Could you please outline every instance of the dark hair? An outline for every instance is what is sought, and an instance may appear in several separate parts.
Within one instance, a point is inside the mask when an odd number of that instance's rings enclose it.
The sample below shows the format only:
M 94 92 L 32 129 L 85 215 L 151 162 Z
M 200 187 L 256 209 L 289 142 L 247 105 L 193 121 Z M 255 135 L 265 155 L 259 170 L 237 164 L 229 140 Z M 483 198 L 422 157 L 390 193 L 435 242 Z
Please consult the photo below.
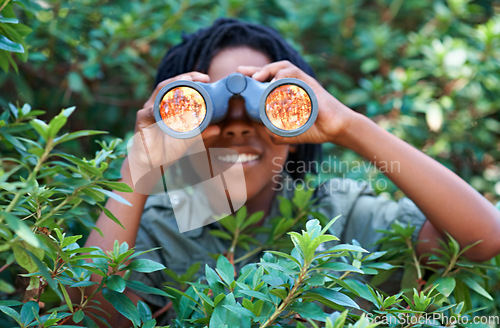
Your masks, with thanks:
M 273 29 L 260 25 L 245 22 L 230 18 L 222 18 L 215 21 L 213 25 L 189 35 L 183 35 L 183 42 L 169 49 L 163 58 L 157 72 L 155 85 L 166 79 L 194 70 L 206 73 L 213 57 L 221 50 L 229 47 L 246 46 L 266 54 L 272 61 L 287 60 L 294 64 L 309 75 L 314 76 L 313 70 L 295 50 Z M 287 167 L 293 179 L 303 179 L 305 174 L 302 169 L 297 169 L 298 161 L 302 161 L 306 163 L 312 163 L 321 152 L 321 145 L 315 144 L 302 144 L 297 146 L 297 150 L 289 154 Z M 312 165 L 313 171 L 316 166 Z

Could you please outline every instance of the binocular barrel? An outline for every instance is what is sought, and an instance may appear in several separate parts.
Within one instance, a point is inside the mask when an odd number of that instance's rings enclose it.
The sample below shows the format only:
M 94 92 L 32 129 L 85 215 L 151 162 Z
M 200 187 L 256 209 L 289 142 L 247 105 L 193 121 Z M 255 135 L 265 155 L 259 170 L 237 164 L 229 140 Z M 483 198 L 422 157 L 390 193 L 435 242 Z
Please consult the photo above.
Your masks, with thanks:
M 313 125 L 317 116 L 317 101 L 313 91 L 308 85 L 299 79 L 291 78 L 280 79 L 273 82 L 260 82 L 236 72 L 214 83 L 205 83 L 182 80 L 173 82 L 168 84 L 160 90 L 155 99 L 154 110 L 155 119 L 162 130 L 170 136 L 181 139 L 191 138 L 201 133 L 208 125 L 222 121 L 227 114 L 229 99 L 234 96 L 244 97 L 247 116 L 254 121 L 264 124 L 269 130 L 278 135 L 288 137 L 300 135 Z

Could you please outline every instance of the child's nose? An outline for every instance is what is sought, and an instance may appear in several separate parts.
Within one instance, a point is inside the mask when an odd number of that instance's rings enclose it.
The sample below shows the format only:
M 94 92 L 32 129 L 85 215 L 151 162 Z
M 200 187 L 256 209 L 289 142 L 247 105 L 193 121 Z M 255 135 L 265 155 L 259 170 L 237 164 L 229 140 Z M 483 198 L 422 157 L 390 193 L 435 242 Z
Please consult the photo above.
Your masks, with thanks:
M 254 135 L 255 131 L 254 127 L 246 112 L 244 99 L 241 97 L 230 97 L 228 107 L 228 112 L 226 117 L 222 124 L 222 135 L 226 137 L 248 137 Z

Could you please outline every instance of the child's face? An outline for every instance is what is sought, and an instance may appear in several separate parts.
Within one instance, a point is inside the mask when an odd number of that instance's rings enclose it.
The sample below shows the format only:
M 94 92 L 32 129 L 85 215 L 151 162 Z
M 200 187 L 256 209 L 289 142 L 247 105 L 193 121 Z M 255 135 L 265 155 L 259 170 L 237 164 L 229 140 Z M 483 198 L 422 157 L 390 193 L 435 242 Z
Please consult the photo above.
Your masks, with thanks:
M 205 148 L 228 148 L 239 153 L 246 180 L 247 206 L 251 205 L 252 200 L 257 202 L 262 201 L 261 197 L 272 197 L 274 184 L 273 178 L 285 163 L 288 155 L 289 145 L 275 145 L 270 138 L 270 133 L 264 125 L 251 121 L 246 114 L 244 98 L 230 98 L 227 116 L 223 121 L 217 124 L 220 128 L 220 133 L 216 136 L 205 139 Z M 261 67 L 270 63 L 269 58 L 263 53 L 247 47 L 236 47 L 222 50 L 214 57 L 208 70 L 211 83 L 221 79 L 236 72 L 238 66 L 254 66 Z M 228 156 L 216 156 L 217 158 L 211 158 L 213 165 L 213 172 L 223 172 L 234 164 L 234 157 Z M 197 172 L 203 171 L 195 161 L 193 166 Z M 232 198 L 239 196 L 231 194 Z

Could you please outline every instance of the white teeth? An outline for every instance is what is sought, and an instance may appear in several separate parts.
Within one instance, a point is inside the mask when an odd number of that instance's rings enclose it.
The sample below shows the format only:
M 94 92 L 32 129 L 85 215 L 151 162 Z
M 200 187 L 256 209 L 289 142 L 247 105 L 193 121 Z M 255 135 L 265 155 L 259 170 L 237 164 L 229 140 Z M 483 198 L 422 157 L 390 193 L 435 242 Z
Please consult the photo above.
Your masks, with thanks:
M 216 157 L 219 158 L 217 159 L 224 162 L 233 163 L 239 162 L 243 163 L 255 160 L 259 158 L 260 157 L 259 155 L 251 154 L 238 154 L 240 155 L 233 154 L 231 155 L 227 154 L 229 155 L 220 156 Z

